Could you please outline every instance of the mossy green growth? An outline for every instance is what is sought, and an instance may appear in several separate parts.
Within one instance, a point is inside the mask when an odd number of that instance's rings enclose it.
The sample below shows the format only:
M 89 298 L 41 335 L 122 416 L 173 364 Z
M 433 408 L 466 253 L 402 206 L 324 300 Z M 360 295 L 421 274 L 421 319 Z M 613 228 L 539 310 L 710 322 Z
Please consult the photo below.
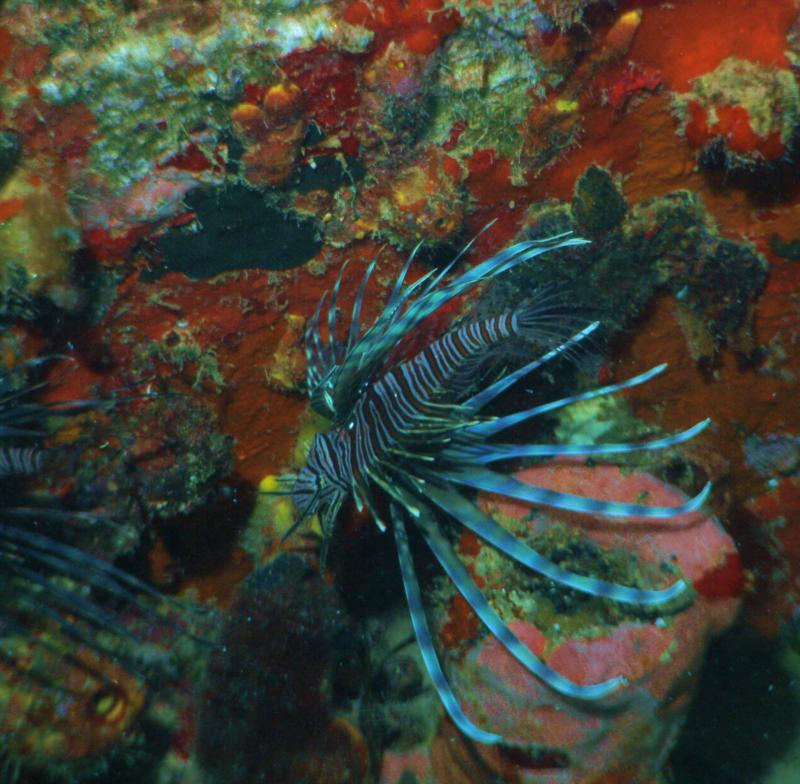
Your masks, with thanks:
M 587 234 L 591 236 L 605 233 L 614 229 L 622 223 L 628 208 L 627 202 L 608 170 L 592 164 L 576 182 L 572 206 L 572 212 L 580 228 Z
M 752 130 L 763 139 L 777 130 L 784 145 L 788 145 L 793 138 L 800 114 L 800 87 L 792 71 L 731 57 L 724 60 L 716 69 L 693 80 L 691 92 L 674 96 L 674 105 L 678 114 L 685 122 L 688 118 L 688 105 L 692 102 L 698 103 L 708 112 L 708 123 L 710 127 L 718 122 L 717 108 L 737 106 L 745 109 Z
M 527 143 L 525 126 L 531 111 L 562 78 L 534 56 L 525 44 L 525 30 L 530 24 L 530 11 L 506 0 L 496 0 L 491 9 L 464 2 L 455 5 L 466 21 L 447 41 L 441 53 L 436 83 L 433 88 L 434 108 L 425 140 L 437 144 L 445 143 L 454 127 L 462 127 L 455 154 L 464 161 L 478 150 L 493 149 L 497 157 L 510 161 L 512 184 L 523 185 L 530 174 L 550 164 L 573 139 L 564 138 L 554 131 L 534 146 Z
M 214 346 L 203 348 L 191 333 L 182 334 L 174 333 L 176 340 L 150 341 L 136 348 L 135 367 L 146 368 L 151 364 L 150 360 L 155 360 L 169 364 L 179 372 L 187 368 L 193 372 L 194 377 L 191 384 L 194 389 L 201 390 L 208 384 L 217 392 L 221 392 L 226 384 Z
M 43 26 L 29 44 L 46 42 L 54 55 L 37 83 L 45 101 L 58 106 L 79 103 L 88 107 L 97 122 L 89 152 L 90 168 L 116 194 L 150 174 L 154 163 L 172 156 L 189 141 L 208 143 L 211 149 L 230 127 L 230 109 L 242 96 L 246 84 L 268 84 L 279 77 L 278 60 L 288 52 L 313 46 L 324 41 L 341 50 L 362 51 L 372 37 L 365 30 L 340 23 L 324 3 L 264 2 L 257 0 L 230 0 L 214 11 L 202 4 L 176 5 L 149 14 L 137 9 L 139 4 L 97 0 L 86 4 L 63 1 L 50 4 L 59 10 L 55 13 L 38 12 Z M 21 93 L 11 97 L 18 104 L 26 99 Z M 90 25 L 83 17 L 91 15 Z
M 554 643 L 577 636 L 590 638 L 600 636 L 622 623 L 639 621 L 657 616 L 667 618 L 685 607 L 691 600 L 691 595 L 680 596 L 672 603 L 649 609 L 579 592 L 518 566 L 488 547 L 483 547 L 475 562 L 475 572 L 485 580 L 484 594 L 504 619 L 521 618 L 536 625 Z M 499 522 L 524 539 L 527 545 L 560 567 L 571 572 L 619 584 L 649 590 L 679 578 L 679 569 L 669 561 L 656 566 L 645 563 L 632 552 L 625 549 L 608 549 L 601 547 L 573 525 L 558 522 L 550 523 L 539 533 L 530 533 L 530 519 L 510 520 L 504 517 Z
M 701 340 L 689 337 L 693 356 L 713 356 L 725 342 L 735 340 L 749 322 L 753 301 L 765 283 L 768 264 L 752 244 L 722 238 L 697 193 L 681 190 L 635 204 L 623 213 L 621 201 L 607 212 L 598 194 L 605 192 L 606 200 L 614 199 L 608 188 L 615 187 L 610 176 L 598 167 L 591 167 L 581 178 L 571 205 L 551 199 L 531 206 L 524 217 L 528 228 L 519 238 L 539 239 L 566 232 L 593 237 L 592 247 L 569 248 L 540 256 L 535 265 L 522 265 L 491 283 L 476 307 L 477 314 L 486 316 L 516 307 L 533 292 L 540 289 L 557 291 L 565 306 L 565 315 L 586 313 L 586 321 L 599 320 L 608 338 L 630 327 L 659 293 L 671 293 L 701 332 Z M 606 229 L 592 236 L 591 227 Z

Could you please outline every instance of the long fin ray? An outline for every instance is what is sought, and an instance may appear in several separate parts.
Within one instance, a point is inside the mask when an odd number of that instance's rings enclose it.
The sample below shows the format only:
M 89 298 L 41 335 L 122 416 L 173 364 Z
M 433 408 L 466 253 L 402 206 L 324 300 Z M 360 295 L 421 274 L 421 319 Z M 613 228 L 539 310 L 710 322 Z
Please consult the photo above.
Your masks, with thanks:
M 363 303 L 368 282 L 371 277 L 377 263 L 377 259 L 373 259 L 368 266 L 363 277 L 355 298 L 351 316 L 351 321 L 348 333 L 346 355 L 351 351 L 353 346 L 357 343 L 361 333 L 360 318 Z
M 422 246 L 422 242 L 419 242 L 409 255 L 396 281 L 386 306 L 385 310 L 389 311 L 394 309 L 403 288 L 404 281 L 419 250 Z
M 465 401 L 464 405 L 475 411 L 479 410 L 503 393 L 519 380 L 555 357 L 563 353 L 584 339 L 599 327 L 600 322 L 596 321 L 590 324 L 563 343 L 513 372 L 508 374 Z
M 550 667 L 537 657 L 527 646 L 523 644 L 497 614 L 480 591 L 464 566 L 454 555 L 448 545 L 430 522 L 423 517 L 417 524 L 432 551 L 450 579 L 487 628 L 510 653 L 528 670 L 555 691 L 564 696 L 585 701 L 594 701 L 603 699 L 627 683 L 624 677 L 616 677 L 599 683 L 588 685 L 576 684 Z
M 480 729 L 466 716 L 448 682 L 439 662 L 427 622 L 419 586 L 416 577 L 404 522 L 401 514 L 396 505 L 392 504 L 392 519 L 402 579 L 413 628 L 424 663 L 438 695 L 445 709 L 459 730 L 474 741 L 485 744 L 497 744 L 503 742 L 503 736 Z
M 625 603 L 646 606 L 659 606 L 670 602 L 685 592 L 687 584 L 681 579 L 664 589 L 648 590 L 635 588 L 581 575 L 563 569 L 522 542 L 456 491 L 438 487 L 429 482 L 425 484 L 424 492 L 437 506 L 491 545 L 522 565 L 558 583 L 586 594 Z
M 442 479 L 479 490 L 504 496 L 537 505 L 542 505 L 580 513 L 599 515 L 606 517 L 642 517 L 654 519 L 666 519 L 695 512 L 704 504 L 710 492 L 711 486 L 710 482 L 694 497 L 683 504 L 675 506 L 652 506 L 640 504 L 606 501 L 560 492 L 524 483 L 510 476 L 502 475 L 486 469 L 472 468 L 444 469 L 437 471 L 437 475 Z
M 666 369 L 667 365 L 663 363 L 643 373 L 618 383 L 592 389 L 586 392 L 562 398 L 508 415 L 485 421 L 471 427 L 466 431 L 484 437 L 488 437 L 531 418 L 571 405 L 575 403 L 614 393 L 643 384 L 662 372 Z
M 48 598 L 48 605 L 60 605 L 62 609 L 67 611 L 97 628 L 111 630 L 114 634 L 131 642 L 136 642 L 136 637 L 113 617 L 78 593 L 51 581 L 42 575 L 24 565 L 22 561 L 17 560 L 8 552 L 2 552 L 0 556 L 4 561 L 9 572 L 14 573 L 40 587 Z
M 13 541 L 20 545 L 30 548 L 36 548 L 45 552 L 56 553 L 85 569 L 96 572 L 101 571 L 106 575 L 131 589 L 176 606 L 183 606 L 181 603 L 161 593 L 156 589 L 109 562 L 102 561 L 79 549 L 29 530 L 20 529 L 14 526 L 3 524 L 0 528 L 0 537 Z
M 542 240 L 518 243 L 470 269 L 446 286 L 437 287 L 441 279 L 438 275 L 432 278 L 418 297 L 408 304 L 404 311 L 398 315 L 397 308 L 388 316 L 382 313 L 373 325 L 355 344 L 335 369 L 332 399 L 334 409 L 339 421 L 349 413 L 355 391 L 374 370 L 377 363 L 384 359 L 389 349 L 432 313 L 482 280 L 487 280 L 537 256 L 549 251 L 586 244 L 584 239 L 562 234 L 557 237 Z
M 665 437 L 638 442 L 587 444 L 467 444 L 445 449 L 442 455 L 448 459 L 475 464 L 485 464 L 515 458 L 577 456 L 596 456 L 660 450 L 674 447 L 690 440 L 707 428 L 711 421 L 707 418 L 692 427 Z
M 341 267 L 331 293 L 331 297 L 328 314 L 328 341 L 331 360 L 332 364 L 336 362 L 337 346 L 335 337 L 337 321 L 337 301 L 344 274 L 350 260 L 345 260 Z

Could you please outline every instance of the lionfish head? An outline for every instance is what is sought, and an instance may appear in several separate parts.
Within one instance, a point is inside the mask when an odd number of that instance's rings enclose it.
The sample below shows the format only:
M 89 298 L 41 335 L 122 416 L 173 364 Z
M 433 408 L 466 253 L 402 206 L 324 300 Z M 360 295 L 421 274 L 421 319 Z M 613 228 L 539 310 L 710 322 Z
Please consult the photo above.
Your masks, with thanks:
M 297 473 L 292 489 L 292 499 L 298 511 L 300 521 L 316 514 L 319 515 L 321 528 L 327 537 L 332 531 L 335 521 L 342 504 L 349 493 L 350 488 L 340 476 L 340 457 L 335 438 L 329 433 L 317 433 L 314 438 L 308 457 L 306 466 Z
M 302 520 L 317 513 L 321 506 L 321 502 L 324 480 L 318 475 L 304 466 L 297 474 L 291 493 L 292 500 Z

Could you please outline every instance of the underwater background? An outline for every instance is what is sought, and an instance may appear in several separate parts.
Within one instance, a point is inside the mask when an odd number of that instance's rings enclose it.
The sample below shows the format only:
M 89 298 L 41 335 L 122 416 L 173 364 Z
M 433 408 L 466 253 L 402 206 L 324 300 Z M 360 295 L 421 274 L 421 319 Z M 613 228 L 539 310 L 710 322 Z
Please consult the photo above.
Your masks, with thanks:
M 796 0 L 330 0 L 0 0 L 0 784 L 707 784 L 800 784 L 800 2 Z

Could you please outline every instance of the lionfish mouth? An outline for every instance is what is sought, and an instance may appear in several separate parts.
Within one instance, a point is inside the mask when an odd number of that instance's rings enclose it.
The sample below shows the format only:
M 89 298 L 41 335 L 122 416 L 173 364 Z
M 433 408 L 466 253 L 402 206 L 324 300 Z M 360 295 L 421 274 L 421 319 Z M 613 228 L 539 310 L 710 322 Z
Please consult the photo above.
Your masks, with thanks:
M 393 530 L 406 599 L 422 658 L 446 711 L 459 729 L 473 740 L 489 744 L 508 743 L 500 734 L 478 727 L 464 712 L 441 667 L 428 623 L 408 541 L 407 524 L 415 525 L 443 570 L 489 631 L 520 663 L 556 693 L 568 699 L 593 703 L 605 700 L 628 683 L 622 676 L 587 685 L 577 684 L 549 666 L 518 639 L 486 599 L 452 547 L 442 524 L 446 519 L 464 526 L 505 556 L 567 589 L 629 605 L 665 608 L 679 598 L 691 598 L 689 584 L 681 578 L 666 586 L 647 589 L 620 584 L 568 571 L 521 541 L 475 505 L 469 495 L 481 491 L 541 506 L 604 517 L 666 520 L 697 511 L 711 492 L 708 483 L 694 498 L 674 507 L 598 500 L 531 485 L 489 467 L 499 461 L 570 456 L 591 458 L 668 449 L 688 441 L 709 426 L 708 418 L 684 431 L 638 443 L 571 444 L 498 442 L 492 439 L 515 426 L 566 407 L 643 384 L 667 369 L 664 364 L 629 379 L 499 416 L 487 413 L 491 404 L 515 384 L 571 350 L 599 328 L 596 321 L 565 337 L 520 367 L 482 384 L 475 369 L 493 352 L 509 341 L 535 341 L 546 329 L 546 309 L 535 296 L 516 309 L 492 317 L 458 324 L 410 358 L 396 362 L 394 349 L 437 310 L 474 287 L 544 253 L 587 244 L 588 240 L 564 234 L 541 240 L 516 243 L 451 280 L 448 275 L 469 246 L 443 269 L 430 271 L 415 282 L 404 285 L 415 253 L 410 256 L 395 282 L 385 308 L 368 329 L 362 330 L 360 318 L 365 292 L 377 262 L 370 263 L 355 296 L 349 326 L 340 335 L 337 301 L 346 264 L 329 294 L 324 294 L 306 329 L 307 381 L 312 408 L 332 421 L 331 431 L 317 436 L 293 493 L 303 517 L 318 512 L 324 534 L 323 555 L 343 500 L 351 494 L 359 508 L 367 508 L 380 528 Z M 562 768 L 559 751 L 541 758 Z

